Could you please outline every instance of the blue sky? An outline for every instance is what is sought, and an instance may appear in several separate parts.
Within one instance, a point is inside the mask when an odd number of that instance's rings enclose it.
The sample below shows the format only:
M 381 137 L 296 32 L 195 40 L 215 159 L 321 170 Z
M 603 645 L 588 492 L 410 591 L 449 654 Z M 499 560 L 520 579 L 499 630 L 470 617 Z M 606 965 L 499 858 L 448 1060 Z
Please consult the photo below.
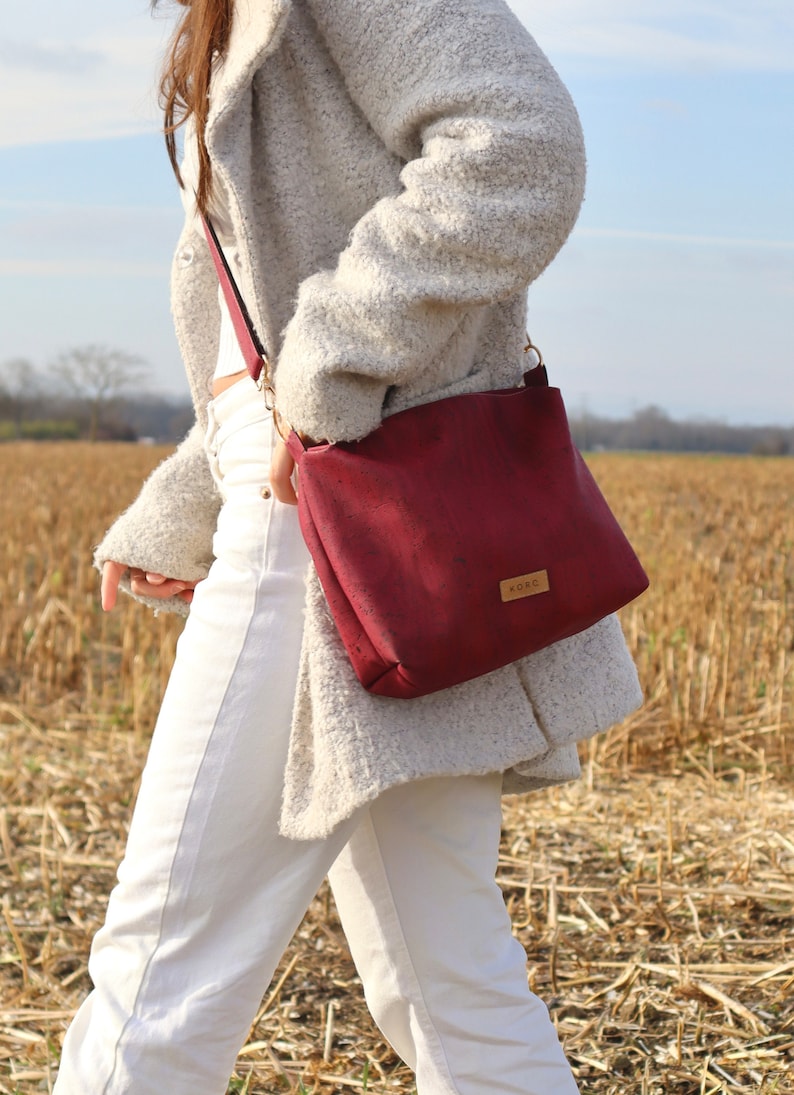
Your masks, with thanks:
M 589 156 L 588 194 L 577 228 L 562 254 L 530 291 L 530 325 L 572 410 L 621 416 L 653 403 L 679 416 L 794 425 L 794 7 L 789 0 L 686 0 L 512 0 L 511 6 L 543 45 L 573 93 L 584 124 Z M 43 368 L 61 352 L 88 342 L 103 343 L 144 356 L 161 391 L 187 392 L 170 321 L 167 286 L 171 252 L 181 224 L 181 206 L 161 144 L 152 84 L 169 21 L 150 18 L 147 0 L 40 0 L 5 11 L 0 41 L 0 360 L 23 356 Z

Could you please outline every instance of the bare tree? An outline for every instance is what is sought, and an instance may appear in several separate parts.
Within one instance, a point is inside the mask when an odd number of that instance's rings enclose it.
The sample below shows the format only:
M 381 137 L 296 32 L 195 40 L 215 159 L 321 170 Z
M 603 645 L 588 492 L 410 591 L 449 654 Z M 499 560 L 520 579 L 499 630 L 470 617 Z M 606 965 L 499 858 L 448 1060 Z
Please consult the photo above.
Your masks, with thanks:
M 100 424 L 103 414 L 120 396 L 133 390 L 147 378 L 150 371 L 141 357 L 96 344 L 73 349 L 59 356 L 54 365 L 54 371 L 72 395 L 86 404 L 89 412 L 89 439 L 93 441 L 97 439 Z
M 7 360 L 0 365 L 0 407 L 4 415 L 13 422 L 16 435 L 20 437 L 22 430 L 22 422 L 36 410 L 44 394 L 44 379 L 33 363 L 25 358 L 18 357 Z

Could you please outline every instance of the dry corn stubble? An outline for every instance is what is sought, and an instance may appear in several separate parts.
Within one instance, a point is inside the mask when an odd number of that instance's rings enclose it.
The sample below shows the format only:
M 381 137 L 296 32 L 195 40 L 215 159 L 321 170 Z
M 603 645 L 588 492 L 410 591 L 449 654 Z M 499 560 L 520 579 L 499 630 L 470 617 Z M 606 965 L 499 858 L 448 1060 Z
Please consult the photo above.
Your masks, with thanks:
M 499 876 L 519 937 L 528 950 L 530 982 L 548 1000 L 584 1092 L 595 1095 L 727 1092 L 794 1093 L 794 796 L 791 785 L 794 461 L 598 455 L 590 463 L 650 571 L 652 590 L 622 615 L 648 698 L 641 712 L 585 749 L 583 782 L 507 803 Z M 85 966 L 91 936 L 100 923 L 124 837 L 149 730 L 170 665 L 180 622 L 128 603 L 110 617 L 99 613 L 90 548 L 162 453 L 137 446 L 3 445 L 0 460 L 5 489 L 0 500 L 0 903 L 0 1094 L 50 1089 L 64 1027 L 89 985 Z M 409 1092 L 413 1080 L 371 1026 L 328 893 L 320 893 L 286 955 L 242 1053 L 230 1089 L 254 1094 L 281 1090 Z

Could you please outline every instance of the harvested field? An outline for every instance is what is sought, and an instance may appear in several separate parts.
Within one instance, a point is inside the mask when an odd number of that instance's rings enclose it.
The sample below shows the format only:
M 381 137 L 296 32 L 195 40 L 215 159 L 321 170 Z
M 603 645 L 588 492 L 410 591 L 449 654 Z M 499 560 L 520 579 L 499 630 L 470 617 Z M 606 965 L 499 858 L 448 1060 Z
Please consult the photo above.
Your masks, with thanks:
M 648 700 L 628 722 L 586 748 L 581 783 L 507 803 L 499 875 L 518 935 L 527 950 L 530 982 L 549 1004 L 585 1094 L 794 1093 L 794 796 L 791 736 L 794 687 L 794 460 L 600 455 L 590 463 L 650 570 L 653 589 L 622 616 Z M 85 964 L 121 851 L 149 732 L 180 625 L 129 603 L 107 617 L 99 612 L 89 549 L 162 453 L 137 446 L 21 445 L 1 446 L 0 554 L 0 1094 L 49 1091 L 64 1028 L 89 985 Z M 371 1026 L 328 893 L 319 894 L 284 960 L 239 1060 L 229 1091 L 410 1092 L 414 1081 Z

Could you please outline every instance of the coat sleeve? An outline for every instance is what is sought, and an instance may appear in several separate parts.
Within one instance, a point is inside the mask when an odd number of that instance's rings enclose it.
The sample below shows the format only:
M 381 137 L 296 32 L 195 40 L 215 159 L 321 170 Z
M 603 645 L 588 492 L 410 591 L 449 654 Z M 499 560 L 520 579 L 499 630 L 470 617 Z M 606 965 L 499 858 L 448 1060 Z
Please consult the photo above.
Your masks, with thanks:
M 581 128 L 571 98 L 543 53 L 502 0 L 374 0 L 305 0 L 355 103 L 387 147 L 404 161 L 399 192 L 380 199 L 356 224 L 334 270 L 317 272 L 302 283 L 277 362 L 277 398 L 284 417 L 313 437 L 337 440 L 361 438 L 379 425 L 388 388 L 414 381 L 449 339 L 466 311 L 522 292 L 552 260 L 574 226 L 584 192 L 585 162 Z
M 96 549 L 94 559 L 99 570 L 107 559 L 185 580 L 199 580 L 206 577 L 213 558 L 212 542 L 221 500 L 213 482 L 203 445 L 202 432 L 198 422 L 171 456 L 157 466 L 145 482 L 137 498 L 114 523 Z M 168 599 L 136 598 L 156 609 L 187 614 L 188 606 L 182 599 L 174 597 Z M 125 576 L 120 587 L 130 594 L 129 581 Z

